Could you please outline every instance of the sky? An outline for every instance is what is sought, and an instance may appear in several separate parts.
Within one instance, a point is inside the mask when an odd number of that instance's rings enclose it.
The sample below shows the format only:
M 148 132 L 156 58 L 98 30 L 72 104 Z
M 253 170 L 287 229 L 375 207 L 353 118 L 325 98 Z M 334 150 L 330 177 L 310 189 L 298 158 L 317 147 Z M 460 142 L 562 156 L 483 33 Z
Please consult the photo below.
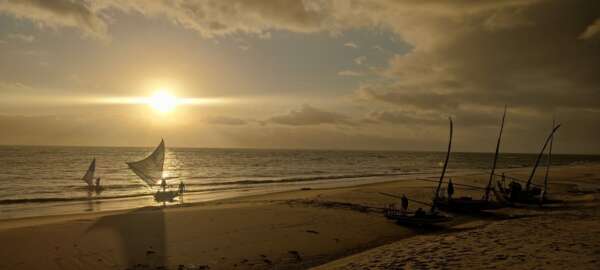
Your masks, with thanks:
M 455 122 L 454 145 L 456 151 L 493 152 L 504 105 L 508 107 L 502 152 L 538 152 L 552 127 L 553 118 L 562 125 L 555 138 L 555 151 L 561 153 L 600 154 L 600 2 L 593 0 L 554 1 L 546 0 L 467 1 L 367 0 L 203 0 L 143 1 L 0 0 L 0 145 L 152 146 L 164 138 L 168 146 L 195 147 L 350 149 L 444 151 L 448 135 L 448 116 Z

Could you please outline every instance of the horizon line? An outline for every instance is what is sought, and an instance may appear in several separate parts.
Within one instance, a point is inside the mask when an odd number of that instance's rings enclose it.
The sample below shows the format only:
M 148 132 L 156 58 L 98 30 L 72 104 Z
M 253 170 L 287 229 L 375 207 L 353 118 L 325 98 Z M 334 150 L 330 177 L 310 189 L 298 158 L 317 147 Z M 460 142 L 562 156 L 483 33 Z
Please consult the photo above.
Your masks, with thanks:
M 287 148 L 283 147 L 279 148 L 244 147 L 216 147 L 186 146 L 170 146 L 166 148 L 183 149 L 201 149 L 244 150 L 269 150 L 316 151 L 348 151 L 381 152 L 412 152 L 435 153 L 444 153 L 447 151 L 425 150 L 395 149 L 386 149 L 348 148 Z M 148 146 L 132 146 L 118 145 L 114 146 L 98 145 L 66 145 L 26 144 L 4 144 L 0 143 L 0 147 L 66 147 L 75 148 L 79 147 L 84 148 L 152 148 L 156 147 L 152 145 Z M 558 153 L 554 152 L 553 155 L 571 155 L 594 156 L 600 156 L 600 153 L 568 153 L 560 152 Z M 484 151 L 452 151 L 452 153 L 490 154 L 495 153 L 492 151 L 486 152 Z M 527 154 L 529 155 L 534 154 L 536 155 L 540 152 L 499 152 L 500 155 L 505 154 Z

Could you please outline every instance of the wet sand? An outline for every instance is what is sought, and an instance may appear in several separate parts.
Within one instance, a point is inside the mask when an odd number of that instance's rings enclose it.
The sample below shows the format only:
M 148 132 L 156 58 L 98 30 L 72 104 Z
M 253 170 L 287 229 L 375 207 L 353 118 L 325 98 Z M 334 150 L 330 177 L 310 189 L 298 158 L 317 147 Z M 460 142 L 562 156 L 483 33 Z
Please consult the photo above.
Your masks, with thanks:
M 301 269 L 316 267 L 321 269 L 460 268 L 557 268 L 597 269 L 600 264 L 600 225 L 598 205 L 600 188 L 600 165 L 579 165 L 553 168 L 549 193 L 570 201 L 569 207 L 503 209 L 484 216 L 455 216 L 455 220 L 445 228 L 429 231 L 399 226 L 383 217 L 381 207 L 398 201 L 379 193 L 407 194 L 410 198 L 426 201 L 431 198 L 434 183 L 413 179 L 343 188 L 307 189 L 165 208 L 149 207 L 133 210 L 11 220 L 0 222 L 0 241 L 4 244 L 0 252 L 0 269 L 271 269 Z M 475 176 L 470 173 L 454 173 L 452 182 L 484 185 L 487 179 L 484 175 Z M 481 196 L 481 191 L 458 189 L 455 194 Z M 529 169 L 513 169 L 509 175 L 525 177 Z M 419 207 L 412 202 L 410 208 Z

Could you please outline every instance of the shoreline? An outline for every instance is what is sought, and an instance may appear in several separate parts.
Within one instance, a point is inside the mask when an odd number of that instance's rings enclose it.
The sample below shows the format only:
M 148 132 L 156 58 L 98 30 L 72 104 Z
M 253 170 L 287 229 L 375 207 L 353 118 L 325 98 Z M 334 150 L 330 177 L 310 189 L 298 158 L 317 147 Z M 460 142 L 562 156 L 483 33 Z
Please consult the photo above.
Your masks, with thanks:
M 158 269 L 162 266 L 172 269 L 197 269 L 201 266 L 207 266 L 211 269 L 303 269 L 329 263 L 386 246 L 431 236 L 422 231 L 396 225 L 369 207 L 383 207 L 397 200 L 377 194 L 382 191 L 398 194 L 406 193 L 410 198 L 426 200 L 430 197 L 432 183 L 417 180 L 413 178 L 352 186 L 289 190 L 166 207 L 147 207 L 125 210 L 24 218 L 0 221 L 0 241 L 14 245 L 11 249 L 0 249 L 0 269 L 79 269 L 83 267 L 93 269 Z M 503 209 L 502 217 L 486 218 L 455 215 L 455 220 L 445 229 L 432 234 L 453 236 L 472 224 L 488 224 L 471 230 L 477 231 L 501 222 L 511 224 L 515 217 L 527 217 L 545 212 L 534 209 Z M 552 169 L 553 182 L 596 182 L 600 189 L 600 164 L 556 167 Z M 558 195 L 579 198 L 588 203 L 597 203 L 600 198 L 598 192 L 577 197 L 567 192 L 563 184 L 550 184 L 550 191 Z M 458 181 L 481 185 L 479 175 L 456 176 Z M 480 196 L 480 192 L 458 189 L 458 194 Z M 511 175 L 527 175 L 528 169 L 511 170 Z M 519 226 L 506 225 L 501 228 L 509 232 Z M 563 210 L 555 210 L 560 218 Z M 411 210 L 419 206 L 410 204 Z
M 304 188 L 321 189 L 352 187 L 358 187 L 366 185 L 395 182 L 421 178 L 422 179 L 429 178 L 437 180 L 439 176 L 434 172 L 409 172 L 404 174 L 380 175 L 375 176 L 340 178 L 311 181 L 301 181 L 289 183 L 261 184 L 236 187 L 228 189 L 212 189 L 193 191 L 185 194 L 184 200 L 186 205 L 193 205 L 201 203 L 254 196 L 267 195 L 274 193 L 296 191 Z M 60 216 L 66 213 L 74 215 L 88 213 L 99 213 L 134 209 L 157 205 L 153 199 L 152 193 L 146 194 L 123 195 L 105 198 L 93 198 L 89 200 L 83 198 L 71 199 L 67 198 L 55 201 L 27 201 L 31 199 L 21 199 L 25 202 L 0 204 L 0 222 L 23 218 L 30 218 L 50 216 Z M 462 169 L 447 172 L 447 177 L 463 177 L 482 176 L 488 173 L 486 169 Z M 581 164 L 553 166 L 554 169 L 566 168 L 576 166 L 593 166 L 600 163 L 589 162 Z M 500 172 L 520 172 L 531 169 L 531 167 L 510 168 L 499 169 Z M 172 206 L 179 203 L 175 202 L 166 204 Z

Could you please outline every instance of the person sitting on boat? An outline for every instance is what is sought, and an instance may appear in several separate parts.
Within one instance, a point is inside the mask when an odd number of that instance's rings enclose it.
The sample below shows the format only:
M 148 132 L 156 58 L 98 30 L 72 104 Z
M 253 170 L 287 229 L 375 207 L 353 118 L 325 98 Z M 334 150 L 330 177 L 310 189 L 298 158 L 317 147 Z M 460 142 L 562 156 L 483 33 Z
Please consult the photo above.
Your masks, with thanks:
M 513 181 L 509 184 L 510 190 L 510 200 L 513 201 L 517 200 L 518 196 L 519 197 L 522 190 L 522 187 L 520 183 Z
M 408 211 L 408 202 L 409 204 L 407 197 L 403 194 L 401 198 L 401 210 L 404 214 L 405 213 Z
M 418 208 L 416 212 L 415 213 L 415 217 L 421 217 L 425 216 L 426 213 L 425 212 L 422 208 Z
M 447 189 L 448 199 L 451 199 L 454 192 L 454 189 L 453 184 L 451 179 L 449 179 L 448 187 Z

